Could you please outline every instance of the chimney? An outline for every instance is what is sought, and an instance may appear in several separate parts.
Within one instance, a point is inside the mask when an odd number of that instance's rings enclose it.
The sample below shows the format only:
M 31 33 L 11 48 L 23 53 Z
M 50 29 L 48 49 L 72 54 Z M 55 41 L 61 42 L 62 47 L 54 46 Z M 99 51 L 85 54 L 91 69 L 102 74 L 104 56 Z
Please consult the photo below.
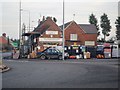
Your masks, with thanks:
M 42 20 L 38 19 L 38 25 L 42 22 L 40 21 Z
M 45 21 L 45 17 L 44 15 L 42 21 Z
M 5 37 L 6 37 L 6 33 L 3 33 L 2 36 Z

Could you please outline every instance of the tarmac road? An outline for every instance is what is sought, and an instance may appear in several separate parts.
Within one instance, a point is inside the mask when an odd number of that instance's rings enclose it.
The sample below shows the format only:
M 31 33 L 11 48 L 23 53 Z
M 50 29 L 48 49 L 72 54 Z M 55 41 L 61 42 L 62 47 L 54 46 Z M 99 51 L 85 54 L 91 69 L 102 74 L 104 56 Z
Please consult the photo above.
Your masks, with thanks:
M 3 79 L 3 88 L 118 88 L 118 68 L 117 63 L 118 65 L 118 60 L 109 60 L 105 59 L 101 60 L 93 60 L 87 59 L 89 60 L 68 60 L 64 61 L 50 60 L 51 61 L 45 60 L 41 60 L 43 61 L 37 60 L 31 60 L 33 61 L 25 60 L 4 60 L 4 63 L 10 67 L 11 67 L 11 70 L 7 72 L 3 73 L 2 77 Z

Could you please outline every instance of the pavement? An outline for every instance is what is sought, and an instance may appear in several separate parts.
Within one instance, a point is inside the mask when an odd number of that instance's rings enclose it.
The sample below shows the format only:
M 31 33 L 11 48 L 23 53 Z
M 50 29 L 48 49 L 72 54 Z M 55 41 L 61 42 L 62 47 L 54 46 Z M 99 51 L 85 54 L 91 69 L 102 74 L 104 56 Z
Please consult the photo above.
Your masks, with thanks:
M 48 60 L 30 59 L 23 59 L 21 60 L 4 60 L 3 62 L 10 67 L 11 67 L 11 70 L 8 72 L 3 73 L 2 77 L 3 85 L 2 83 L 3 88 L 118 88 L 118 68 L 119 60 L 117 59 L 82 59 L 78 60 L 70 59 L 62 61 L 63 60 Z

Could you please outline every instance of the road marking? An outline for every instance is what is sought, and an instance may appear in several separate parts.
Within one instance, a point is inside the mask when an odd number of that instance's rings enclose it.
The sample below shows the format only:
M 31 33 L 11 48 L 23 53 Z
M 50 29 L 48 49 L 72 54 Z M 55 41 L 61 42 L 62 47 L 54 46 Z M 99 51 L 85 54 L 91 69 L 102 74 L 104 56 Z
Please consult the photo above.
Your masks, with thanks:
M 26 61 L 14 60 L 8 60 L 6 61 L 13 62 L 28 62 L 30 61 Z

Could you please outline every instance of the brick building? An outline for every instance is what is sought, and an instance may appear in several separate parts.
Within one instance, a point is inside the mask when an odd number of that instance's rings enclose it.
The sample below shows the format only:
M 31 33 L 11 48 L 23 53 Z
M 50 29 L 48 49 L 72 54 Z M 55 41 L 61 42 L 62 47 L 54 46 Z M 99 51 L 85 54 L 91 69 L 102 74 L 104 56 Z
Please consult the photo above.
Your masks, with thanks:
M 97 39 L 97 30 L 95 26 L 91 24 L 78 24 L 74 21 L 72 21 L 65 24 L 65 46 L 78 45 L 94 46 L 96 45 Z M 39 32 L 40 34 L 37 38 L 33 38 L 35 39 L 33 40 L 37 42 L 37 46 L 40 51 L 44 50 L 45 48 L 49 47 L 53 46 L 51 47 L 58 46 L 56 45 L 62 46 L 62 26 L 58 26 L 51 17 L 47 17 L 46 20 L 42 21 L 39 21 L 39 23 L 37 27 L 35 28 L 33 32 Z
M 12 49 L 13 47 L 9 38 L 5 36 L 7 35 L 4 33 L 3 33 L 1 37 L 0 35 L 0 51 L 8 51 Z
M 62 45 L 62 39 L 61 35 L 62 35 L 60 27 L 53 21 L 51 17 L 47 17 L 46 20 L 42 21 L 40 21 L 38 26 L 35 28 L 34 32 L 40 32 L 40 36 L 37 38 L 38 49 L 41 51 L 46 48 L 49 47 L 57 46 L 58 45 Z
M 95 26 L 91 24 L 78 24 L 74 21 L 72 21 L 65 24 L 65 44 L 66 46 L 77 45 L 94 46 L 95 46 L 97 41 L 97 30 Z M 63 27 L 61 26 L 60 26 L 61 28 Z

